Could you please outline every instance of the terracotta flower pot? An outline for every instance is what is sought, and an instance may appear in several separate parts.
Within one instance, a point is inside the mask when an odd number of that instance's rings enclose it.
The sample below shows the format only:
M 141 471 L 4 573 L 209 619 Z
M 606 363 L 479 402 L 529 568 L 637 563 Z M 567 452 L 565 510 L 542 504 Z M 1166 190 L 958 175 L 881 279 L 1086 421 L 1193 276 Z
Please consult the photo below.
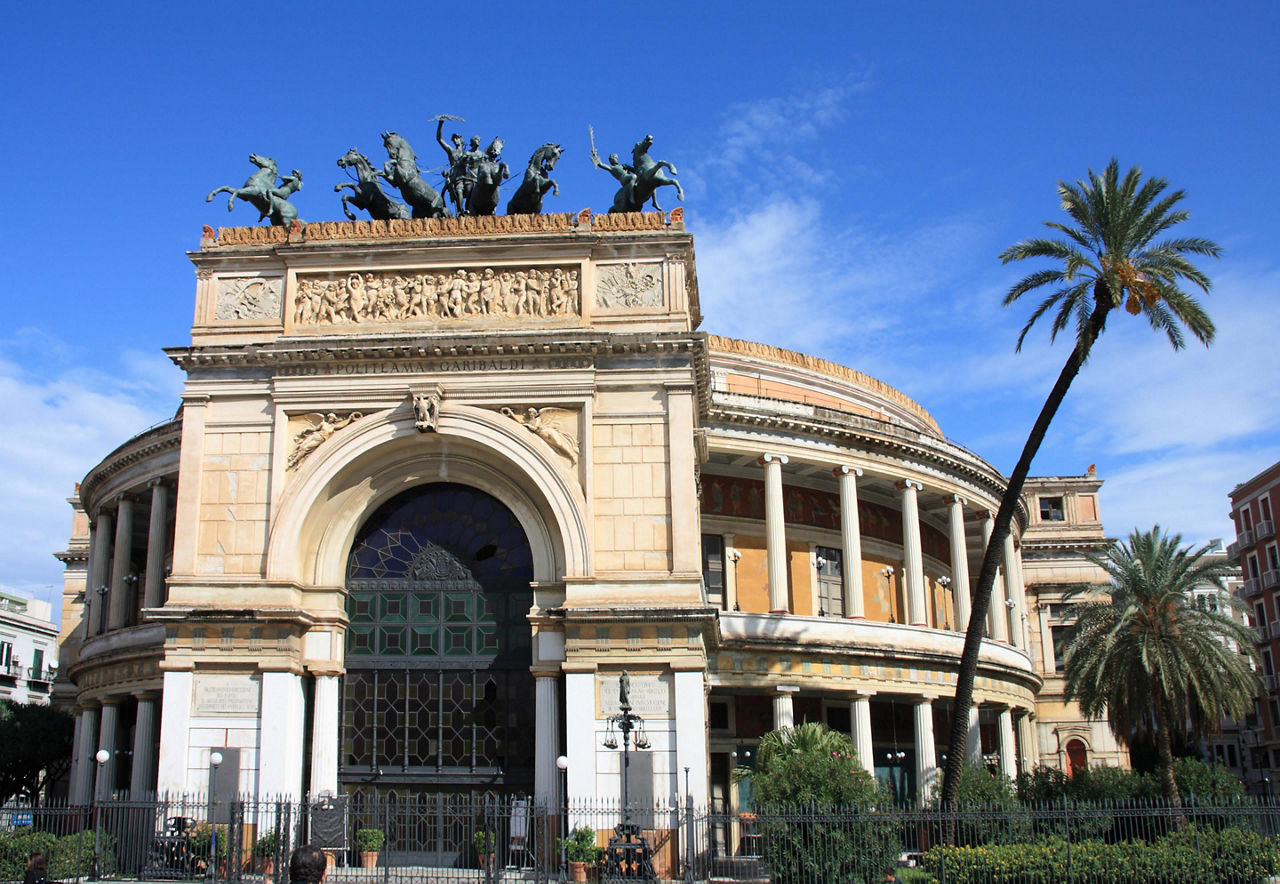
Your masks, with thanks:
M 361 853 L 361 864 L 363 869 L 375 869 L 378 863 L 379 855 L 379 851 L 365 851 Z
M 568 863 L 571 880 L 575 882 L 587 882 L 587 871 L 585 862 L 580 862 L 570 861 Z

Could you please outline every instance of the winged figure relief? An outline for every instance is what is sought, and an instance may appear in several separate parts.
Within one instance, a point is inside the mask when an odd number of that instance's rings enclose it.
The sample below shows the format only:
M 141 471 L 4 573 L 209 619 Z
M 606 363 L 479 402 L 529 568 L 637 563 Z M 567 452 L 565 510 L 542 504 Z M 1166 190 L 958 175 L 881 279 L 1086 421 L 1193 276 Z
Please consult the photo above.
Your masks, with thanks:
M 522 414 L 518 414 L 510 408 L 502 407 L 501 413 L 520 423 L 527 429 L 544 440 L 556 451 L 568 459 L 571 466 L 576 466 L 580 456 L 578 442 L 574 435 L 564 428 L 575 426 L 577 419 L 576 413 L 566 409 L 554 407 L 535 408 L 530 406 Z
M 303 428 L 295 435 L 293 449 L 288 459 L 287 465 L 288 469 L 294 469 L 308 456 L 339 430 L 363 416 L 361 412 L 353 412 L 340 419 L 335 412 L 313 413 L 302 416 Z

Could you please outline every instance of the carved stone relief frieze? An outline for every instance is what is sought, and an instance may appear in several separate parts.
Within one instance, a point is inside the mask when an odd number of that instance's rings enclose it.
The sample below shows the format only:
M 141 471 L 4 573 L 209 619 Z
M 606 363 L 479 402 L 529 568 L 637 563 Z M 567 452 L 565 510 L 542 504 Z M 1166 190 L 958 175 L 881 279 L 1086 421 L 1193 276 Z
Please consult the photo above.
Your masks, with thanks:
M 580 455 L 577 433 L 578 417 L 576 412 L 558 407 L 529 407 L 524 409 L 504 407 L 499 412 L 520 424 L 543 440 L 572 467 L 577 465 Z
M 247 278 L 223 278 L 218 281 L 215 315 L 216 320 L 279 319 L 281 315 L 281 295 L 284 281 L 280 278 L 251 277 Z
M 351 412 L 341 417 L 334 412 L 327 413 L 313 413 L 290 419 L 291 429 L 296 428 L 292 436 L 292 449 L 288 457 L 287 468 L 292 471 L 299 465 L 313 452 L 337 432 L 363 416 L 362 412 Z
M 596 305 L 603 309 L 616 308 L 662 307 L 665 303 L 662 272 L 662 265 L 657 263 L 629 263 L 606 265 L 598 267 L 596 289 Z
M 321 276 L 299 276 L 293 318 L 295 325 L 306 326 L 373 322 L 483 320 L 494 317 L 558 318 L 580 315 L 579 273 L 575 267 L 473 267 L 425 271 L 352 272 L 343 277 Z

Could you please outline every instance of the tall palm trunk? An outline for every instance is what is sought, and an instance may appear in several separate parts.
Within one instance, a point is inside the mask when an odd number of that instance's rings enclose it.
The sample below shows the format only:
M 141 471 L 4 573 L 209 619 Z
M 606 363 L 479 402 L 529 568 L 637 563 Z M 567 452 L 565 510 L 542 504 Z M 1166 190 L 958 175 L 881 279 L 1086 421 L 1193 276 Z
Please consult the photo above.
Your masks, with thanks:
M 1160 765 L 1160 776 L 1161 788 L 1165 798 L 1176 813 L 1179 823 L 1186 823 L 1182 812 L 1183 806 L 1174 775 L 1174 764 L 1171 735 L 1172 731 L 1171 711 L 1166 698 L 1157 689 L 1155 699 L 1155 738 Z
M 956 690 L 953 702 L 951 732 L 942 785 L 941 800 L 944 806 L 953 804 L 957 798 L 961 768 L 965 757 L 970 710 L 984 624 L 990 607 L 991 595 L 1005 539 L 1010 534 L 1011 524 L 1032 462 L 1054 417 L 1094 343 L 1104 330 L 1107 315 L 1114 302 L 1100 279 L 1094 289 L 1095 306 L 1089 317 L 1087 331 L 1077 342 L 1035 421 L 1020 458 L 1011 475 L 995 519 L 971 602 L 971 612 L 958 672 Z

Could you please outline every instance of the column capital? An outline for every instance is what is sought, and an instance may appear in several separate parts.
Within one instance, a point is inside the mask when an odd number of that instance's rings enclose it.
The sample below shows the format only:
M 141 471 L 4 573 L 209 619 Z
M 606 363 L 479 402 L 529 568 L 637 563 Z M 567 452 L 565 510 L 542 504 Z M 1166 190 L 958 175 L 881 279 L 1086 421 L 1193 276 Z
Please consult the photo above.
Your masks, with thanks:
M 800 689 L 799 686 L 791 685 L 777 685 L 772 688 L 777 694 L 782 695 L 797 693 Z
M 904 491 L 913 487 L 916 491 L 923 491 L 923 484 L 917 480 L 909 479 L 904 479 L 895 482 L 894 486 L 897 490 Z
M 162 691 L 155 689 L 139 689 L 131 692 L 132 696 L 136 698 L 139 702 L 146 701 L 155 701 L 160 699 L 162 695 Z
M 121 492 L 115 499 L 117 506 L 126 503 L 132 504 L 137 501 L 137 496 L 129 492 Z
M 979 521 L 994 521 L 995 514 L 992 510 L 983 508 L 975 512 L 975 519 Z
M 100 701 L 100 705 L 104 707 L 117 707 L 122 704 L 124 698 L 117 696 L 109 696 L 107 697 L 103 697 Z
M 545 668 L 531 667 L 531 673 L 535 679 L 548 679 L 559 680 L 561 673 L 558 663 L 556 668 Z
M 759 456 L 757 463 L 762 466 L 772 463 L 787 464 L 789 460 L 788 456 L 774 453 L 766 453 Z
M 846 475 L 851 475 L 856 477 L 860 477 L 864 474 L 861 468 L 848 465 L 838 465 L 832 471 L 832 475 L 838 477 Z
M 860 699 L 869 699 L 877 694 L 877 690 L 861 689 L 856 689 L 850 692 L 850 697 L 855 700 Z
M 966 498 L 959 494 L 946 494 L 943 499 L 947 504 L 958 504 L 962 506 L 966 505 L 968 501 Z
M 172 484 L 169 480 L 163 477 L 159 477 L 148 480 L 147 487 L 154 489 L 157 488 L 167 488 Z

